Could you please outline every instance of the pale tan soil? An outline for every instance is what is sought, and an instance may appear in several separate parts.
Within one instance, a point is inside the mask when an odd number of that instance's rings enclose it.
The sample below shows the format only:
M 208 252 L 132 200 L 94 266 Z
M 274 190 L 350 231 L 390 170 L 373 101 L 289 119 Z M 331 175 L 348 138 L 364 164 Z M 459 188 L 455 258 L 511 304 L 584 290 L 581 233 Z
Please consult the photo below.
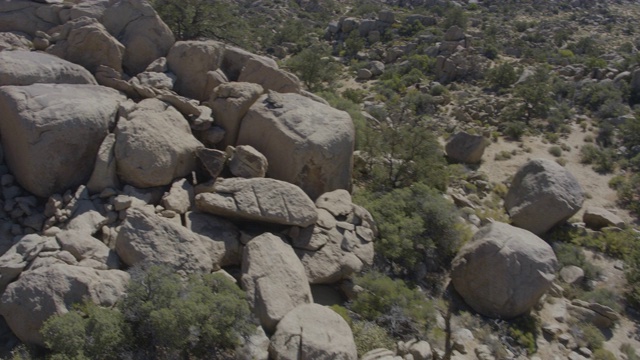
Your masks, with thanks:
M 616 205 L 617 196 L 615 191 L 607 185 L 614 174 L 600 174 L 596 172 L 588 165 L 580 164 L 580 149 L 585 143 L 584 138 L 588 134 L 595 138 L 595 134 L 588 131 L 584 132 L 579 125 L 573 123 L 571 132 L 567 137 L 560 140 L 557 144 L 545 143 L 541 136 L 526 136 L 520 141 L 512 141 L 501 138 L 496 142 L 492 142 L 486 149 L 483 157 L 483 161 L 478 170 L 487 174 L 491 182 L 499 183 L 504 182 L 508 185 L 508 181 L 524 163 L 531 159 L 540 158 L 555 160 L 559 159 L 549 153 L 549 147 L 563 143 L 571 148 L 570 152 L 564 151 L 561 157 L 567 161 L 565 166 L 578 180 L 586 194 L 586 198 L 582 210 L 573 217 L 580 222 L 585 209 L 590 206 L 603 207 L 618 215 L 628 223 L 634 222 L 634 218 L 625 210 Z M 509 160 L 495 160 L 495 155 L 503 151 L 516 152 Z

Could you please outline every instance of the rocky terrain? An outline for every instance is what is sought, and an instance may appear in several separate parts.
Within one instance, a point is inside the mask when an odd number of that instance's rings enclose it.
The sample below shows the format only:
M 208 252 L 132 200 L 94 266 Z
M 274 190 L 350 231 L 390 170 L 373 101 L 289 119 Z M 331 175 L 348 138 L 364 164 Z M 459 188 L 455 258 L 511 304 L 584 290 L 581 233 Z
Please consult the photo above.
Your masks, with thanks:
M 632 2 L 451 2 L 445 1 L 248 3 L 225 3 L 128 0 L 106 1 L 0 0 L 0 356 L 8 358 L 190 359 L 195 358 L 276 359 L 637 359 L 639 350 L 640 232 L 636 230 L 640 182 L 640 124 L 636 104 L 640 102 L 640 43 L 634 32 L 640 7 Z M 235 31 L 226 29 L 224 19 L 238 21 Z

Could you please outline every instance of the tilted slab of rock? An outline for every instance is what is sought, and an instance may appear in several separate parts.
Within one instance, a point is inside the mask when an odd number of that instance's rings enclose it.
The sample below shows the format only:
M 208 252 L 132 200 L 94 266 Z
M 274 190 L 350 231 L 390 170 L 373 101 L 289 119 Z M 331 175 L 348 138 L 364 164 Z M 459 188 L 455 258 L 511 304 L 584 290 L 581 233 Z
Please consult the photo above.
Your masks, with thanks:
M 250 179 L 234 178 L 217 180 L 214 185 L 215 193 L 203 193 L 196 195 L 196 205 L 199 210 L 216 215 L 246 220 L 304 227 L 311 225 L 317 220 L 317 212 L 313 203 L 305 193 L 297 186 L 278 180 L 266 178 L 254 178 Z
M 33 84 L 28 86 L 5 86 L 0 89 L 0 113 L 4 114 L 0 125 L 6 161 L 12 173 L 23 187 L 37 196 L 47 197 L 86 182 L 93 171 L 93 166 L 99 147 L 115 120 L 119 105 L 125 98 L 116 91 L 108 88 L 94 85 Z
M 208 214 L 196 212 L 188 212 L 185 216 L 186 227 L 195 233 L 201 236 L 203 243 L 211 255 L 213 262 L 221 266 L 240 265 L 242 260 L 242 253 L 243 249 L 240 242 L 240 233 L 236 225 L 225 219 Z
M 530 231 L 536 234 L 543 234 L 554 226 L 568 219 L 580 210 L 584 200 L 583 190 L 575 177 L 566 169 L 554 161 L 543 159 L 534 159 L 523 165 L 515 174 L 508 192 L 505 198 L 505 207 L 514 225 Z
M 126 212 L 126 217 L 116 241 L 116 250 L 122 261 L 129 266 L 144 262 L 166 265 L 191 273 L 197 272 L 208 273 L 219 266 L 214 264 L 210 255 L 200 236 L 186 228 L 140 208 L 129 208 Z
M 351 329 L 344 319 L 330 308 L 317 304 L 308 304 L 298 306 L 286 315 L 277 326 L 276 331 L 272 337 L 269 350 L 272 359 L 289 360 L 312 359 L 325 360 L 335 359 L 348 360 L 356 360 L 358 357 L 355 343 Z
M 255 59 L 249 59 L 243 68 L 238 79 L 239 82 L 247 82 L 259 84 L 264 88 L 270 90 L 283 93 L 299 93 L 302 89 L 299 79 L 293 74 L 272 66 L 267 65 L 262 61 Z
M 58 40 L 55 44 L 47 48 L 47 52 L 77 64 L 81 65 L 93 73 L 95 73 L 99 65 L 104 65 L 112 68 L 121 74 L 122 70 L 122 61 L 125 49 L 123 45 L 107 31 L 103 25 L 94 18 L 82 17 L 66 23 L 59 29 L 53 30 L 60 33 L 62 38 Z
M 313 301 L 309 284 L 303 267 L 292 248 L 277 236 L 270 233 L 265 233 L 252 239 L 245 247 L 243 255 L 241 282 L 251 305 L 262 326 L 269 331 L 273 331 L 280 320 L 288 313 L 299 305 L 310 303 Z
M 146 99 L 137 104 L 132 112 L 127 115 L 128 119 L 120 119 L 116 131 L 115 155 L 117 164 L 117 172 L 121 180 L 134 186 L 142 188 L 169 185 L 174 179 L 188 175 L 196 168 L 196 149 L 203 146 L 192 134 L 188 123 L 180 113 L 168 104 L 156 99 Z
M 462 296 L 466 303 L 479 313 L 489 317 L 512 318 L 523 314 L 531 309 L 551 286 L 557 266 L 557 260 L 551 246 L 531 232 L 503 223 L 496 222 L 481 228 L 474 236 L 472 240 L 463 246 L 453 261 L 451 274 L 452 282 L 457 292 Z
M 93 193 L 99 193 L 107 188 L 119 188 L 119 180 L 117 176 L 115 155 L 114 150 L 116 137 L 115 134 L 109 134 L 104 139 L 99 148 L 95 161 L 95 165 L 87 186 L 88 190 Z
M 18 50 L 20 51 L 4 51 L 0 52 L 0 61 L 3 65 L 0 69 L 0 86 L 9 85 L 30 85 L 36 83 L 79 84 L 84 84 L 97 85 L 97 82 L 91 73 L 81 66 L 59 58 L 55 56 L 44 53 Z
M 116 270 L 97 270 L 83 267 L 60 264 L 56 264 L 49 266 L 44 266 L 34 270 L 24 272 L 17 281 L 11 283 L 1 297 L 0 313 L 5 319 L 13 332 L 23 343 L 44 346 L 43 339 L 40 330 L 44 322 L 52 315 L 60 315 L 68 312 L 74 304 L 79 303 L 87 299 L 101 306 L 111 307 L 123 296 L 130 276 L 124 271 Z
M 313 199 L 326 192 L 338 189 L 349 189 L 351 181 L 352 159 L 355 132 L 353 124 L 348 114 L 317 102 L 298 94 L 278 94 L 273 92 L 268 95 L 264 95 L 252 106 L 242 121 L 238 138 L 237 145 L 251 145 L 267 158 L 269 165 L 267 176 L 294 184 L 299 186 Z
M 56 239 L 60 245 L 62 250 L 67 251 L 73 255 L 79 263 L 83 260 L 90 259 L 95 261 L 101 265 L 100 270 L 119 269 L 120 263 L 117 254 L 101 241 L 93 237 L 89 234 L 76 231 L 64 231 L 56 234 Z
M 625 222 L 620 217 L 613 213 L 603 208 L 595 207 L 588 207 L 585 211 L 583 217 L 583 221 L 588 228 L 596 230 L 600 230 L 601 228 L 610 226 L 621 227 L 625 227 Z

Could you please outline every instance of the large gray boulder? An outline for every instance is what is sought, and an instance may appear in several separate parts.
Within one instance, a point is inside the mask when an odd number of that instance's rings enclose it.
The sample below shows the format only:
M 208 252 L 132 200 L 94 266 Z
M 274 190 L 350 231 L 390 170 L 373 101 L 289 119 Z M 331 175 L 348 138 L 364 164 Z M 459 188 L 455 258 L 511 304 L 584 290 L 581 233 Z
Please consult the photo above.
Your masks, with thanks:
M 575 177 L 565 168 L 553 161 L 544 159 L 534 159 L 523 165 L 515 174 L 508 192 L 505 198 L 505 207 L 514 225 L 530 231 L 536 234 L 543 234 L 554 226 L 568 219 L 580 210 L 584 200 L 583 190 Z
M 187 120 L 173 107 L 157 99 L 146 99 L 136 105 L 135 109 L 127 115 L 127 119 L 121 118 L 116 129 L 115 155 L 118 175 L 121 180 L 136 187 L 142 188 L 168 185 L 175 179 L 189 174 L 196 169 L 196 150 L 203 145 L 193 137 Z
M 313 199 L 326 192 L 338 189 L 349 189 L 351 184 L 352 156 L 354 146 L 355 132 L 350 116 L 346 113 L 297 94 L 278 94 L 273 92 L 268 95 L 264 95 L 252 106 L 242 121 L 236 145 L 251 145 L 266 157 L 269 163 L 267 176 L 294 184 L 299 186 Z
M 264 92 L 263 87 L 257 84 L 238 82 L 232 82 L 219 85 L 214 90 L 209 100 L 206 105 L 211 107 L 216 124 L 225 129 L 225 135 L 223 140 L 220 144 L 221 148 L 225 148 L 229 145 L 236 145 L 236 143 L 242 119 L 253 104 Z
M 211 256 L 213 263 L 218 263 L 221 267 L 235 265 L 240 265 L 242 261 L 243 248 L 240 241 L 240 232 L 236 225 L 226 219 L 212 215 L 198 212 L 188 212 L 185 216 L 186 227 L 195 233 L 201 236 L 202 241 Z
M 259 84 L 265 89 L 283 93 L 299 93 L 302 89 L 299 79 L 293 74 L 285 71 L 273 66 L 268 65 L 264 62 L 257 59 L 252 58 L 247 61 L 240 74 L 238 80 L 240 82 L 247 82 Z
M 219 179 L 214 184 L 215 193 L 201 193 L 196 196 L 196 206 L 200 211 L 220 216 L 252 221 L 305 227 L 314 223 L 318 217 L 314 204 L 302 190 L 296 186 L 282 181 L 266 178 L 255 178 L 249 179 L 235 178 Z
M 97 270 L 84 267 L 61 264 L 41 267 L 34 270 L 24 272 L 17 281 L 11 283 L 1 297 L 0 313 L 5 319 L 13 332 L 23 343 L 44 346 L 44 342 L 40 330 L 44 322 L 52 315 L 60 315 L 68 312 L 74 304 L 89 300 L 101 306 L 111 307 L 123 296 L 130 276 L 124 271 L 116 270 Z
M 94 74 L 100 65 L 108 66 L 120 73 L 122 72 L 122 64 L 125 48 L 116 38 L 112 36 L 97 19 L 86 17 L 82 17 L 75 20 L 70 21 L 63 25 L 59 30 L 61 39 L 45 50 L 51 54 L 75 63 L 81 65 Z
M 269 332 L 274 331 L 277 324 L 284 316 L 299 305 L 311 303 L 313 301 L 309 284 L 303 267 L 292 248 L 277 236 L 270 233 L 265 233 L 252 239 L 246 246 L 244 250 L 242 265 L 242 275 L 241 282 L 251 305 L 262 326 Z
M 210 273 L 214 268 L 218 268 L 218 264 L 214 264 L 206 246 L 201 237 L 184 227 L 152 213 L 148 212 L 144 209 L 134 207 L 127 209 L 125 219 L 116 239 L 116 250 L 122 261 L 130 267 L 139 263 L 152 263 L 170 266 L 188 273 L 198 272 L 203 273 Z
M 357 350 L 351 329 L 344 319 L 330 308 L 317 304 L 307 304 L 298 306 L 287 314 L 277 326 L 276 331 L 272 337 L 269 349 L 272 359 L 287 360 L 313 359 L 322 360 L 331 360 L 335 359 L 348 360 L 357 360 Z
M 27 86 L 5 86 L 0 89 L 0 113 L 4 114 L 0 126 L 0 134 L 7 164 L 18 181 L 25 189 L 38 196 L 47 197 L 54 193 L 58 193 L 86 182 L 91 174 L 99 146 L 108 133 L 115 120 L 119 105 L 125 98 L 115 90 L 95 85 L 76 85 L 35 84 Z
M 550 287 L 554 279 L 557 266 L 557 259 L 552 249 L 546 242 L 530 232 L 504 223 L 495 222 L 480 229 L 474 236 L 472 240 L 463 246 L 453 261 L 451 275 L 452 282 L 457 292 L 462 296 L 466 303 L 479 313 L 486 316 L 509 319 L 524 314 L 530 310 Z
M 481 160 L 488 142 L 483 136 L 469 134 L 465 132 L 459 132 L 452 137 L 447 143 L 445 147 L 446 155 L 451 159 L 457 162 L 472 164 L 480 163 Z
M 182 41 L 176 42 L 170 50 L 167 56 L 167 63 L 169 68 L 177 77 L 177 81 L 174 89 L 181 95 L 202 101 L 207 100 L 210 95 L 207 91 L 207 72 L 217 70 L 222 63 L 225 47 L 223 43 L 211 40 L 204 41 Z
M 79 84 L 87 84 L 98 85 L 91 73 L 81 66 L 45 53 L 18 50 L 16 51 L 4 51 L 0 52 L 0 61 L 3 65 L 0 69 L 0 86 L 9 85 L 30 85 L 36 83 Z

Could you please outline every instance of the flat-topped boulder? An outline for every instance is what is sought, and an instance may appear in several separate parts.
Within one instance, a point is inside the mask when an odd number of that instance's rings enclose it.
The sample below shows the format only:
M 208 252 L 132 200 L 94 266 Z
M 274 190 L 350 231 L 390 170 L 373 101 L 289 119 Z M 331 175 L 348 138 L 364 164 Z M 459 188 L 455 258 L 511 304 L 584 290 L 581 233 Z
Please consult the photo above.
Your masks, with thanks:
M 97 82 L 91 73 L 81 66 L 57 57 L 46 53 L 19 50 L 15 51 L 0 51 L 0 61 L 3 65 L 0 69 L 0 86 L 9 85 L 30 85 L 36 83 L 79 84 L 90 84 L 97 85 Z

